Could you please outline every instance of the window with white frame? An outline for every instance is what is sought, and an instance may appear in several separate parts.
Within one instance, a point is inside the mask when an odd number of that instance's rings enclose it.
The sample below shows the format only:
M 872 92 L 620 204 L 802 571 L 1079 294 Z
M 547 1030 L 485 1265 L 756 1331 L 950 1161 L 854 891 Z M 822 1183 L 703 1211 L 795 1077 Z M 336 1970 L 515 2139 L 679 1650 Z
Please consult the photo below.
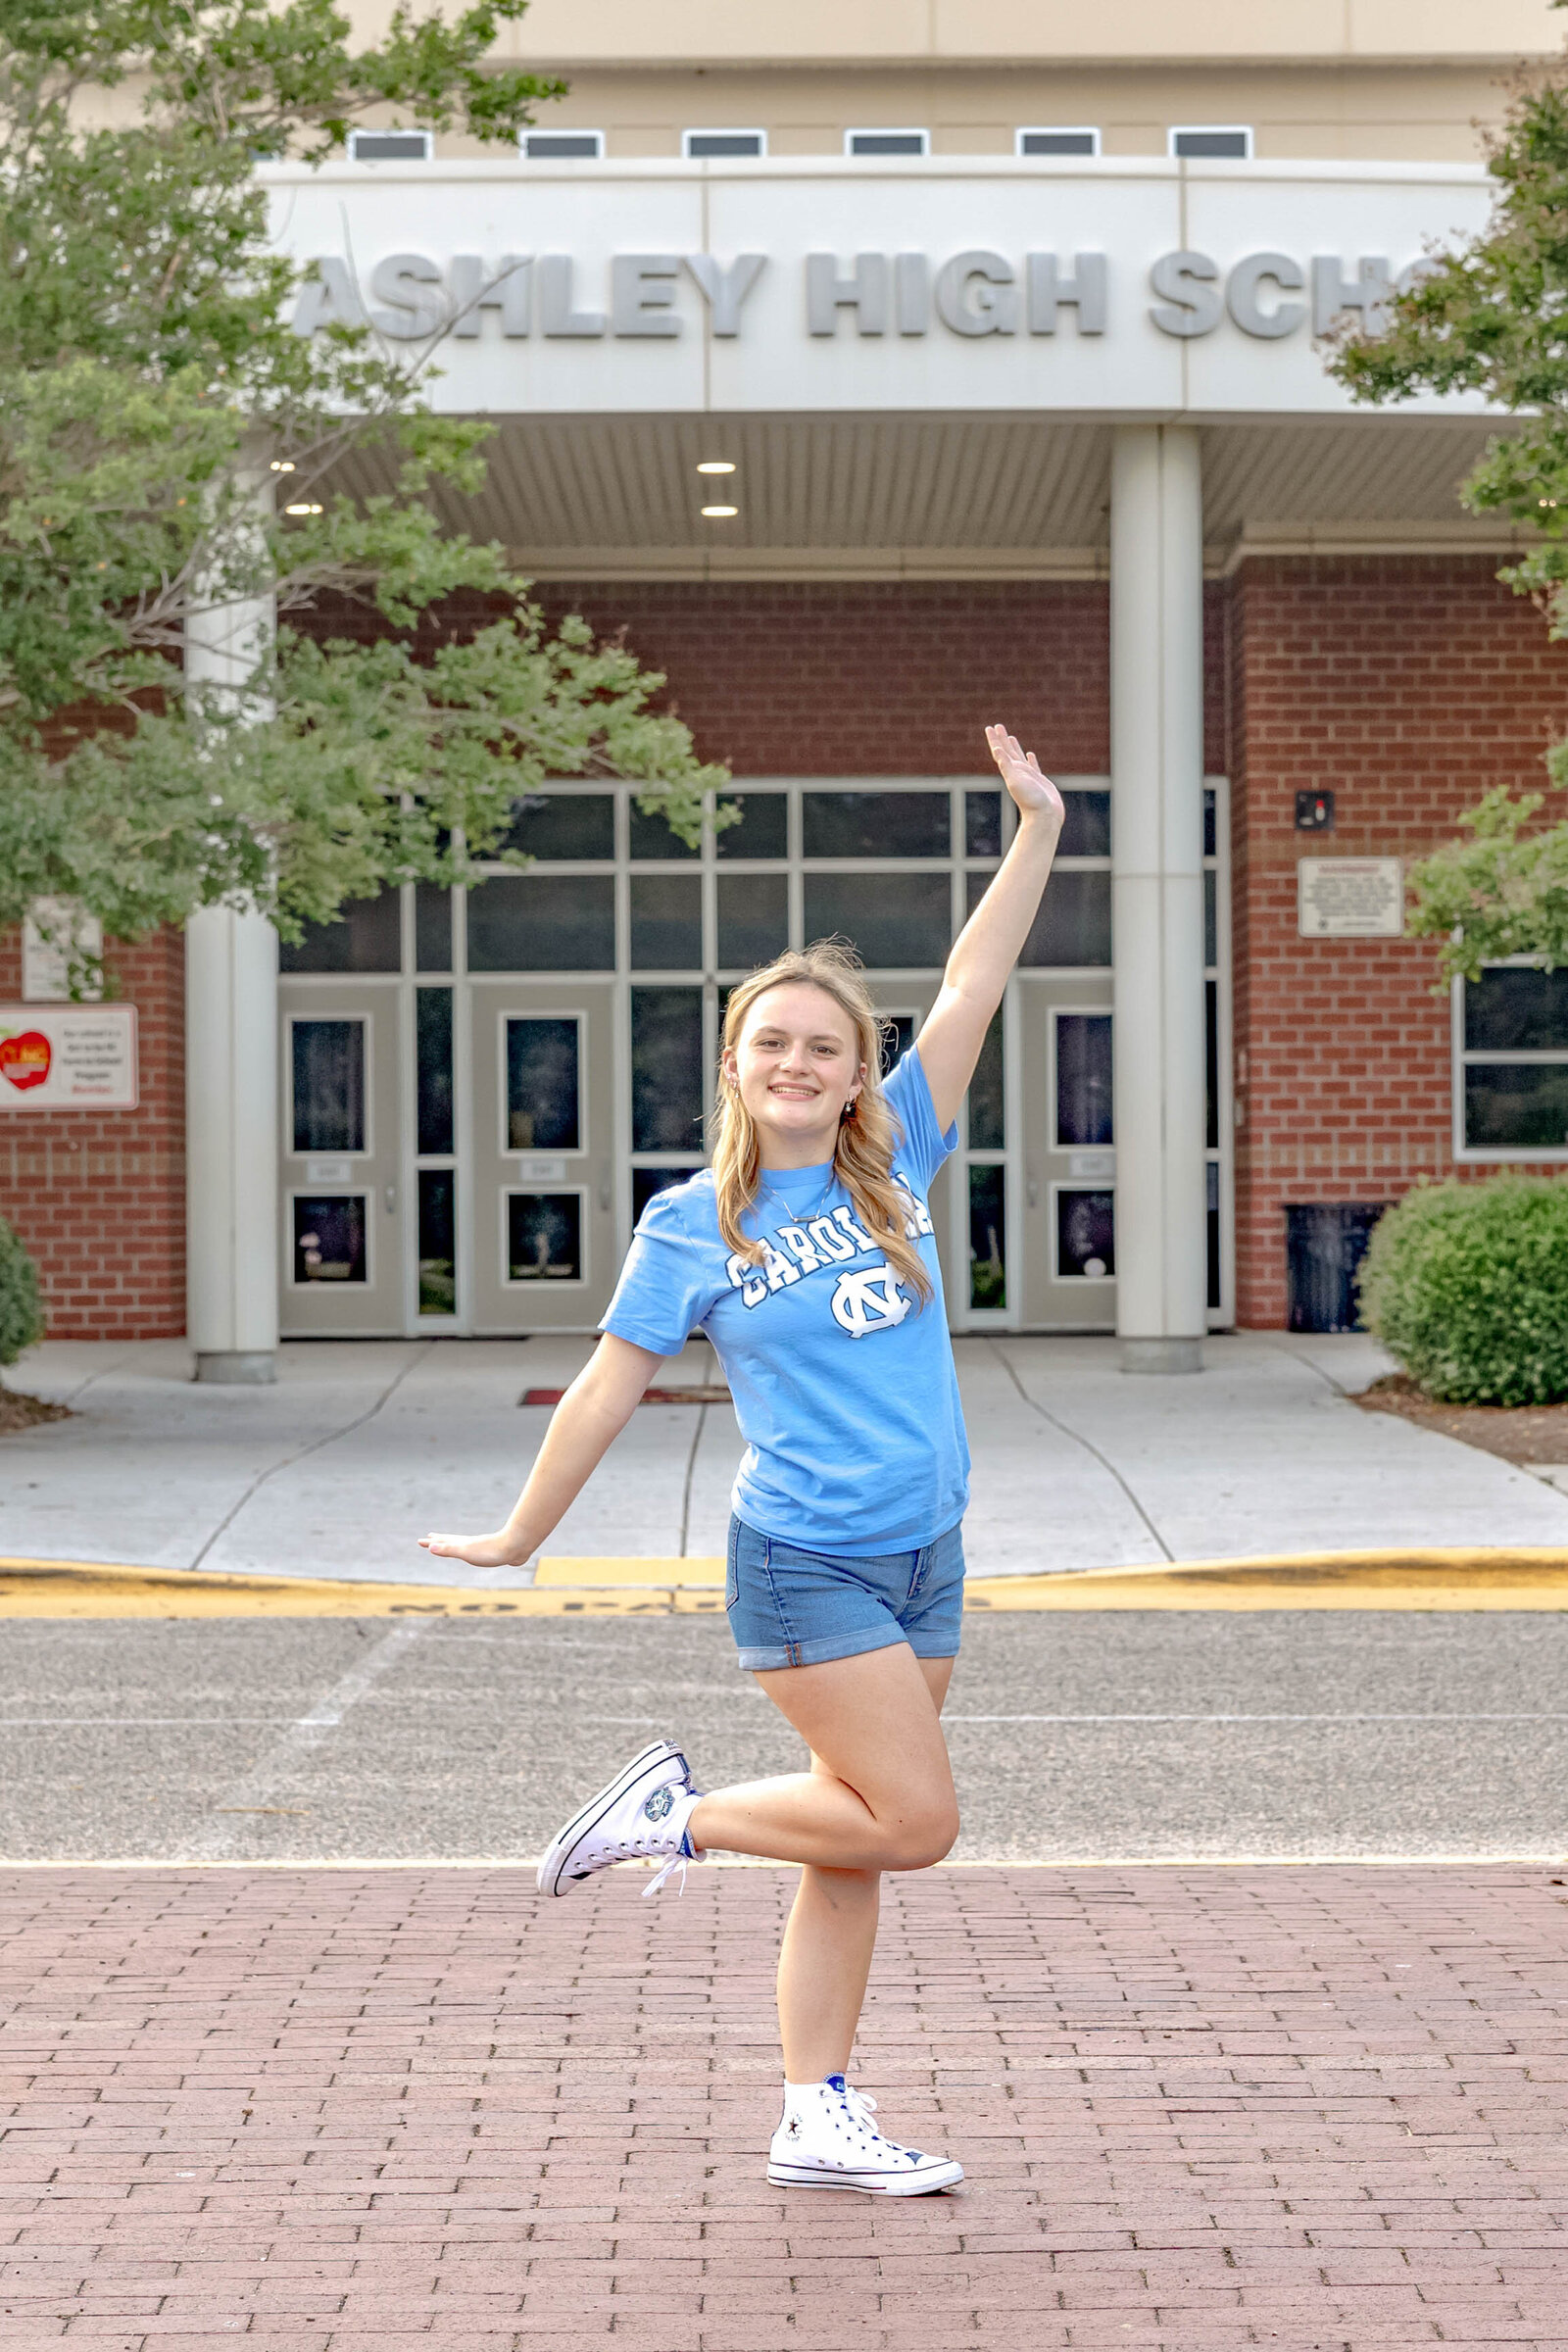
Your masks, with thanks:
M 928 155 L 930 151 L 930 135 L 928 129 L 905 127 L 895 128 L 864 127 L 848 129 L 845 134 L 845 154 L 852 157 L 907 157 Z
M 523 131 L 519 141 L 520 150 L 525 160 L 551 162 L 603 159 L 605 151 L 605 134 L 601 129 L 572 129 L 568 130 Z
M 1015 134 L 1015 151 L 1019 157 L 1098 157 L 1101 152 L 1101 132 L 1097 126 L 1039 126 L 1019 127 Z
M 422 129 L 361 129 L 350 133 L 349 149 L 352 160 L 369 162 L 421 162 L 430 160 L 433 148 L 432 133 Z
M 1234 125 L 1171 125 L 1168 132 L 1168 153 L 1174 159 L 1197 160 L 1251 160 L 1253 133 L 1250 126 Z
M 1568 1160 L 1568 967 L 1549 971 L 1526 959 L 1486 967 L 1477 981 L 1457 981 L 1454 992 L 1456 1154 L 1466 1160 Z
M 684 130 L 682 134 L 683 155 L 689 160 L 717 160 L 733 158 L 761 158 L 767 153 L 765 130 L 760 129 L 732 129 L 703 128 Z

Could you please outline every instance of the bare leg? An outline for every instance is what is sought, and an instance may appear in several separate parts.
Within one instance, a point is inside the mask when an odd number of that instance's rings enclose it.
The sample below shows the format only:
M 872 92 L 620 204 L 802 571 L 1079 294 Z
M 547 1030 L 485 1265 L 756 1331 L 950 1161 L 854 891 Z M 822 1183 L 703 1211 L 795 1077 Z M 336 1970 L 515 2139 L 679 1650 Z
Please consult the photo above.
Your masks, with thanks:
M 787 2082 L 807 2083 L 849 2069 L 854 2038 L 863 2001 L 877 1929 L 881 1873 L 874 1869 L 842 1869 L 806 1865 L 783 1940 L 778 1971 L 778 2009 Z M 916 1661 L 936 1710 L 941 1709 L 953 1669 L 951 1658 Z M 812 1754 L 812 1777 L 836 1777 L 819 1754 Z
M 957 1832 L 956 1802 L 933 1687 L 907 1645 L 902 1642 L 869 1653 L 817 1665 L 760 1673 L 757 1679 L 806 1741 L 822 1768 L 708 1793 L 692 1814 L 688 1830 L 694 1845 L 855 1872 L 925 1867 L 947 1853 Z M 950 1660 L 923 1663 L 951 1671 Z

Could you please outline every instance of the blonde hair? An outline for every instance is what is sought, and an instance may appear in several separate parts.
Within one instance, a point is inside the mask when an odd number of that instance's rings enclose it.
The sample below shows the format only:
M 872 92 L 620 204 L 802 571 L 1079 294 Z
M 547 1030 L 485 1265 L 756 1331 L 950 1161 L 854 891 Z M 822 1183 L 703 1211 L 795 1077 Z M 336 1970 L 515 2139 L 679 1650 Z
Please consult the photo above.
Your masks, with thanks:
M 763 995 L 780 986 L 805 984 L 822 990 L 849 1018 L 865 1076 L 858 1095 L 840 1123 L 834 1151 L 834 1173 L 850 1196 L 857 1218 L 880 1248 L 899 1279 L 909 1284 L 922 1303 L 933 1298 L 932 1281 L 906 1227 L 910 1196 L 892 1176 L 892 1155 L 904 1136 L 879 1081 L 884 1025 L 869 994 L 858 957 L 846 943 L 831 939 L 788 951 L 736 986 L 728 999 L 721 1048 L 730 1053 L 738 1047 L 748 1015 Z M 714 1191 L 720 1231 L 728 1248 L 746 1263 L 764 1263 L 764 1245 L 746 1236 L 739 1220 L 755 1201 L 761 1186 L 760 1152 L 756 1126 L 738 1089 L 721 1071 L 712 1124 Z

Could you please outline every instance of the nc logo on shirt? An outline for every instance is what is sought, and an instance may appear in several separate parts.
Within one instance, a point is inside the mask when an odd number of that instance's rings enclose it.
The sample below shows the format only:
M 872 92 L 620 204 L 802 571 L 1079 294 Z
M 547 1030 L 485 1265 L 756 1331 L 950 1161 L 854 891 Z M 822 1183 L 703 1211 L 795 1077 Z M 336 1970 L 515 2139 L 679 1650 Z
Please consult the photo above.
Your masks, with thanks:
M 885 1265 L 866 1269 L 846 1271 L 839 1276 L 830 1306 L 835 1320 L 854 1339 L 899 1326 L 909 1311 L 911 1301 L 900 1289 L 891 1268 Z

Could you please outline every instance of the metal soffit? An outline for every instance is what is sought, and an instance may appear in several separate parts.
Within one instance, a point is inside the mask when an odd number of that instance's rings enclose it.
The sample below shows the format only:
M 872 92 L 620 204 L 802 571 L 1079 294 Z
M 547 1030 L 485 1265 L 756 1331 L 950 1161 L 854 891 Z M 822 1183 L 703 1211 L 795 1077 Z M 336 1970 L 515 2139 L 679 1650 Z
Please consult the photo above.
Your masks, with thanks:
M 654 571 L 852 570 L 858 562 L 970 560 L 978 566 L 1027 567 L 1031 557 L 1098 567 L 1108 546 L 1110 423 L 1009 415 L 619 415 L 513 416 L 498 420 L 484 494 L 472 501 L 437 492 L 444 521 L 503 542 L 537 568 L 586 571 L 610 563 Z M 1495 423 L 1385 416 L 1325 420 L 1233 421 L 1202 427 L 1205 539 L 1219 561 L 1250 537 L 1277 543 L 1321 533 L 1327 543 L 1415 537 L 1495 544 L 1497 526 L 1479 532 L 1458 508 L 1456 489 Z M 700 460 L 732 460 L 733 476 L 700 477 Z M 709 500 L 735 504 L 734 516 L 705 521 L 699 511 Z M 356 462 L 357 487 L 371 487 L 370 469 Z

